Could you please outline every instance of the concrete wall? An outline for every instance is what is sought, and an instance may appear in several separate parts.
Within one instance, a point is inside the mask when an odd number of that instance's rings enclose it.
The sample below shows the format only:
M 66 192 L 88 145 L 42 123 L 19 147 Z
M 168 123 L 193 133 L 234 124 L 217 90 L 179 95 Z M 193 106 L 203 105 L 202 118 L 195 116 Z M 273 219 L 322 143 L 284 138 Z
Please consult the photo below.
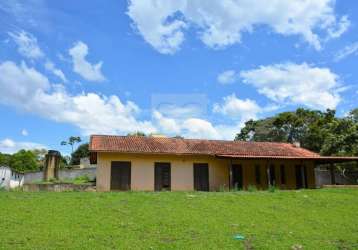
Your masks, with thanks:
M 342 185 L 356 185 L 358 180 L 358 172 L 348 173 L 346 173 L 346 177 L 341 175 L 341 173 L 336 171 L 335 174 L 335 180 L 337 184 Z M 316 168 L 318 169 L 315 169 L 316 182 L 316 186 L 318 187 L 322 187 L 324 185 L 330 185 L 331 183 L 331 175 L 330 170 L 322 169 Z
M 154 162 L 167 162 L 171 163 L 171 189 L 174 191 L 190 191 L 194 189 L 193 168 L 193 163 L 208 163 L 209 167 L 209 187 L 211 191 L 218 190 L 229 187 L 229 172 L 230 160 L 226 159 L 218 159 L 214 157 L 206 156 L 189 156 L 167 155 L 149 155 L 109 153 L 98 153 L 97 158 L 97 191 L 110 191 L 111 169 L 111 161 L 131 161 L 131 190 L 154 191 Z M 313 162 L 290 161 L 288 160 L 284 161 L 248 160 L 233 160 L 232 163 L 241 164 L 243 169 L 243 184 L 245 189 L 251 184 L 263 189 L 268 187 L 266 167 L 271 164 L 275 165 L 277 185 L 284 189 L 296 189 L 295 165 L 304 164 L 307 169 L 307 179 L 309 188 L 315 188 L 314 166 Z M 286 184 L 280 184 L 280 165 L 285 164 L 286 178 Z M 261 173 L 261 184 L 257 186 L 255 175 L 255 165 L 259 165 Z
M 96 177 L 96 168 L 86 168 L 84 169 L 60 169 L 59 172 L 59 178 L 60 180 L 69 179 L 74 179 L 79 176 L 82 176 L 87 175 L 93 181 Z M 39 171 L 35 172 L 29 172 L 24 174 L 24 182 L 25 184 L 29 184 L 38 181 L 42 181 L 43 179 L 43 175 L 44 175 L 42 171 Z

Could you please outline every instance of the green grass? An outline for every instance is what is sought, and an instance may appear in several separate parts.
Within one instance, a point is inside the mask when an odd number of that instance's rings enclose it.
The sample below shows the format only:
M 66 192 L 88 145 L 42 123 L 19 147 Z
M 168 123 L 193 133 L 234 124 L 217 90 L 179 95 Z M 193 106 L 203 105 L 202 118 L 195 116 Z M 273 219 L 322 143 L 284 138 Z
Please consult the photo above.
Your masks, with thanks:
M 358 190 L 340 189 L 289 191 L 277 191 L 273 193 L 261 191 L 255 192 L 218 192 L 206 193 L 164 192 L 90 193 L 74 192 L 54 193 L 42 192 L 36 193 L 14 192 L 0 192 L 0 248 L 7 249 L 291 249 L 294 245 L 301 246 L 305 249 L 358 249 Z M 245 235 L 246 240 L 242 241 L 232 238 L 237 234 Z

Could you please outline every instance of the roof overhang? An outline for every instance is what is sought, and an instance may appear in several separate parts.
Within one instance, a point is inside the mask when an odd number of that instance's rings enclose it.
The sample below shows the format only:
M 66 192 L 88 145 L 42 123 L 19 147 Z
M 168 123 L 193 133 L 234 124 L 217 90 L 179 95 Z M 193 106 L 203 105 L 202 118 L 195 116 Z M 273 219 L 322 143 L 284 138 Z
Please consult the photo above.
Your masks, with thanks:
M 257 159 L 270 160 L 296 160 L 309 161 L 313 161 L 317 164 L 339 163 L 348 162 L 358 162 L 358 157 L 350 157 L 328 156 L 311 157 L 289 156 L 261 156 L 239 155 L 222 155 L 220 154 L 215 156 L 218 158 L 235 159 L 249 159 L 253 160 Z

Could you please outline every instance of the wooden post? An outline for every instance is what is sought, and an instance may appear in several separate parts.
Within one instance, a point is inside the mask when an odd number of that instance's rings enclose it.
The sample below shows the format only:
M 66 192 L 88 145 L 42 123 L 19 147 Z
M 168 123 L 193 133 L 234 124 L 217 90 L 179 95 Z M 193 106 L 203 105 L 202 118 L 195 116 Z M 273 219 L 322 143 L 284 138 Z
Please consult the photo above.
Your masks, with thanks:
M 270 178 L 270 173 L 269 162 L 268 160 L 266 166 L 267 177 L 268 189 L 272 184 Z
M 330 166 L 331 182 L 331 184 L 334 185 L 336 184 L 335 177 L 335 167 L 334 163 L 331 163 Z
M 230 191 L 233 187 L 232 188 L 233 184 L 232 186 L 233 183 L 232 176 L 232 167 L 233 163 L 232 165 L 232 159 L 230 159 L 229 170 L 229 187 Z

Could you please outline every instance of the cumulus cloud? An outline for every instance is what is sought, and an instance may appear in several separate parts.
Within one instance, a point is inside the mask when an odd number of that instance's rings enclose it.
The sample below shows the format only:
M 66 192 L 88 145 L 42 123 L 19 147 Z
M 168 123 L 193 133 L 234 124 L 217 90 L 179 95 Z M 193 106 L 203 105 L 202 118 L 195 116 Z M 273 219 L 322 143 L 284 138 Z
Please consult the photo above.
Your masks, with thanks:
M 236 78 L 236 72 L 233 70 L 227 70 L 223 72 L 218 75 L 217 80 L 220 83 L 225 85 L 226 84 L 230 84 L 235 82 Z
M 21 32 L 10 32 L 8 33 L 10 37 L 14 40 L 18 47 L 18 52 L 23 56 L 30 59 L 38 59 L 44 57 L 44 54 L 38 45 L 37 39 L 33 35 L 29 33 L 24 31 L 19 31 Z
M 336 53 L 334 60 L 337 62 L 342 60 L 347 57 L 351 55 L 358 55 L 358 42 L 354 42 L 356 43 L 353 43 L 344 47 L 344 48 Z
M 248 99 L 243 100 L 238 98 L 237 98 L 235 94 L 233 94 L 223 98 L 223 102 L 222 104 L 216 103 L 214 104 L 213 111 L 215 113 L 219 113 L 223 115 L 227 116 L 234 120 L 238 120 L 244 122 L 251 119 L 257 119 L 257 115 L 262 111 L 262 109 L 254 100 Z
M 86 58 L 87 55 L 89 50 L 87 45 L 83 42 L 79 41 L 74 44 L 76 45 L 70 49 L 69 50 L 69 54 L 72 58 L 73 67 L 73 71 L 75 72 L 85 79 L 89 81 L 97 82 L 101 82 L 105 80 L 105 78 L 101 71 L 103 62 L 101 61 L 95 64 L 91 64 Z
M 133 22 L 134 26 L 148 43 L 161 53 L 168 54 L 175 53 L 180 47 L 184 40 L 184 32 L 190 26 L 197 29 L 197 34 L 204 44 L 212 48 L 220 48 L 241 42 L 242 34 L 253 32 L 257 26 L 263 25 L 268 27 L 274 32 L 285 36 L 292 35 L 299 35 L 317 50 L 321 49 L 321 39 L 318 34 L 326 33 L 325 40 L 341 36 L 348 28 L 350 24 L 348 17 L 344 16 L 340 18 L 336 17 L 334 10 L 335 0 L 308 0 L 304 1 L 298 0 L 277 0 L 273 1 L 259 0 L 224 0 L 218 1 L 196 0 L 129 0 L 128 13 Z
M 155 129 L 149 121 L 138 121 L 135 116 L 141 111 L 132 101 L 124 103 L 116 96 L 109 96 L 99 95 L 95 93 L 84 93 L 72 95 L 66 91 L 62 85 L 52 85 L 46 77 L 33 68 L 28 67 L 25 63 L 18 65 L 11 61 L 7 61 L 0 64 L 0 103 L 12 106 L 24 111 L 31 113 L 59 122 L 69 123 L 80 128 L 83 134 L 87 135 L 95 133 L 120 134 L 126 133 L 137 130 L 147 132 L 155 132 Z
M 59 78 L 64 82 L 66 83 L 67 81 L 67 79 L 62 71 L 62 70 L 59 69 L 55 67 L 54 63 L 50 61 L 47 61 L 45 64 L 45 66 L 46 70 L 47 70 Z
M 328 68 L 321 68 L 312 66 L 305 63 L 300 64 L 288 63 L 283 64 L 277 64 L 265 66 L 261 66 L 256 69 L 245 71 L 241 71 L 240 75 L 244 83 L 249 84 L 257 88 L 259 93 L 278 103 L 304 105 L 311 108 L 324 109 L 328 108 L 333 109 L 337 106 L 341 99 L 339 92 L 343 89 L 339 81 L 339 76 L 334 73 Z
M 28 132 L 26 129 L 22 129 L 21 134 L 24 136 L 28 136 L 29 133 Z
M 0 152 L 4 153 L 11 154 L 15 153 L 22 149 L 28 150 L 37 149 L 44 149 L 48 148 L 44 145 L 38 143 L 28 142 L 17 142 L 11 139 L 7 138 L 0 140 Z

